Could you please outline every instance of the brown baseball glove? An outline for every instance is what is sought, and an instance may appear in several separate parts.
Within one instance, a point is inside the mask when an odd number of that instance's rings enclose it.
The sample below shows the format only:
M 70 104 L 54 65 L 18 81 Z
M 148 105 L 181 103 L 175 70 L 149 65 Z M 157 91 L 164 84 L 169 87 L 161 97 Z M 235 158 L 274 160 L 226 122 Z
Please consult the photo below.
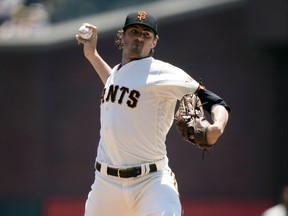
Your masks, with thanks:
M 177 129 L 181 136 L 184 140 L 197 146 L 204 151 L 208 150 L 214 146 L 213 144 L 208 144 L 207 139 L 206 133 L 207 129 L 210 124 L 208 120 L 206 119 L 202 105 L 203 105 L 200 100 L 199 97 L 194 94 L 185 94 L 180 101 L 179 107 L 176 113 L 174 118 L 177 126 Z

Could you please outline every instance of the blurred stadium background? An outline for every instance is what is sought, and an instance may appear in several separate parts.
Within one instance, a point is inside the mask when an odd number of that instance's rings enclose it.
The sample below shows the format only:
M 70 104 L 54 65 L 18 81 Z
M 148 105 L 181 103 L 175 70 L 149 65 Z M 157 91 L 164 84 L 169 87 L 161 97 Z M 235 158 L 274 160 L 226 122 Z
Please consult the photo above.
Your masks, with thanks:
M 205 86 L 222 96 L 232 108 L 231 117 L 224 136 L 220 138 L 216 147 L 201 160 L 201 151 L 181 140 L 174 127 L 169 132 L 167 144 L 170 164 L 176 174 L 186 216 L 258 216 L 267 208 L 279 202 L 281 188 L 288 181 L 287 101 L 287 0 L 156 0 L 137 1 L 119 0 L 37 0 L 0 0 L 0 146 L 0 216 L 70 216 L 83 215 L 85 200 L 94 178 L 94 163 L 99 135 L 99 101 L 102 88 L 102 84 L 82 53 L 82 47 L 78 46 L 74 38 L 78 28 L 84 22 L 90 22 L 99 28 L 99 51 L 111 66 L 119 62 L 121 54 L 114 45 L 113 39 L 116 31 L 122 27 L 126 14 L 132 11 L 146 10 L 158 17 L 160 40 L 156 49 L 155 57 L 179 66 L 188 72 L 196 79 L 202 78 Z

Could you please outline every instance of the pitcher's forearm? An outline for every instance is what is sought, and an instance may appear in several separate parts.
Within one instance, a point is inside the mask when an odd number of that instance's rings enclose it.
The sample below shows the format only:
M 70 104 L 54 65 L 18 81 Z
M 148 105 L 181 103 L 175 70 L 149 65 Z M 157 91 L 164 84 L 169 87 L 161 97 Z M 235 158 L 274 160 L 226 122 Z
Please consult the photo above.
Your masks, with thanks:
M 229 113 L 225 107 L 221 105 L 214 105 L 211 110 L 211 118 L 213 122 L 208 128 L 207 131 L 207 140 L 209 144 L 215 144 L 218 139 L 224 132 L 224 130 L 228 121 L 229 115 Z
M 90 62 L 97 73 L 104 84 L 105 84 L 108 77 L 109 76 L 112 69 L 111 68 L 102 58 L 97 52 L 96 50 L 94 53 L 94 55 L 87 56 L 88 61 Z
M 92 65 L 95 70 L 98 74 L 103 83 L 105 84 L 107 79 L 110 74 L 111 70 L 110 66 L 104 61 L 97 51 L 97 40 L 98 38 L 97 27 L 92 25 L 88 23 L 83 23 L 83 26 L 92 30 L 92 35 L 90 39 L 84 39 L 79 36 L 81 35 L 76 35 L 76 39 L 78 42 L 78 44 L 83 44 L 83 49 L 84 55 Z
M 227 110 L 224 106 L 220 105 L 216 105 L 212 108 L 211 112 L 211 116 L 213 123 L 214 126 L 218 127 L 219 131 L 220 129 L 221 134 L 223 133 L 227 123 L 228 122 L 229 114 Z

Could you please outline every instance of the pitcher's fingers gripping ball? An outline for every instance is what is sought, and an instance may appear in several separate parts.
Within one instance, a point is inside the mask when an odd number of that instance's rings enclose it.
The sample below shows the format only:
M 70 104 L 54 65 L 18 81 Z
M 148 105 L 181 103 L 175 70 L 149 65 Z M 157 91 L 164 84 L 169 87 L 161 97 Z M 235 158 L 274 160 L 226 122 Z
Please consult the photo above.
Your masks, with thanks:
M 92 30 L 93 29 L 90 29 L 84 25 L 83 25 L 79 28 L 78 32 L 79 36 L 84 39 L 86 39 L 86 40 L 91 38 L 93 33 Z
M 207 138 L 207 130 L 210 123 L 206 118 L 204 113 L 203 106 L 198 96 L 194 94 L 187 94 L 182 97 L 180 102 L 179 107 L 175 115 L 175 120 L 177 127 L 177 129 L 181 136 L 184 140 L 197 146 L 201 149 L 205 151 L 211 149 L 214 145 L 208 143 Z

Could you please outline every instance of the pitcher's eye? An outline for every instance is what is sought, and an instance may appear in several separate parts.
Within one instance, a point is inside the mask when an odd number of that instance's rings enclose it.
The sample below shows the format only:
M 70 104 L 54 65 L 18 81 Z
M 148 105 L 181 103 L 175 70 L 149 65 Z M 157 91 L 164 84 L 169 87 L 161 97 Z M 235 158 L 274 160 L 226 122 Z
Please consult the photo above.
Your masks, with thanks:
M 147 39 L 150 39 L 152 37 L 152 33 L 148 31 L 143 31 L 145 32 L 142 32 L 143 37 Z
M 134 35 L 138 35 L 139 34 L 139 30 L 138 30 L 134 28 L 132 28 L 131 30 L 130 28 L 130 33 L 132 33 Z
M 128 30 L 128 34 L 132 36 L 141 37 L 143 37 L 145 39 L 151 39 L 153 37 L 153 33 L 147 30 L 141 30 L 137 28 L 131 28 Z

